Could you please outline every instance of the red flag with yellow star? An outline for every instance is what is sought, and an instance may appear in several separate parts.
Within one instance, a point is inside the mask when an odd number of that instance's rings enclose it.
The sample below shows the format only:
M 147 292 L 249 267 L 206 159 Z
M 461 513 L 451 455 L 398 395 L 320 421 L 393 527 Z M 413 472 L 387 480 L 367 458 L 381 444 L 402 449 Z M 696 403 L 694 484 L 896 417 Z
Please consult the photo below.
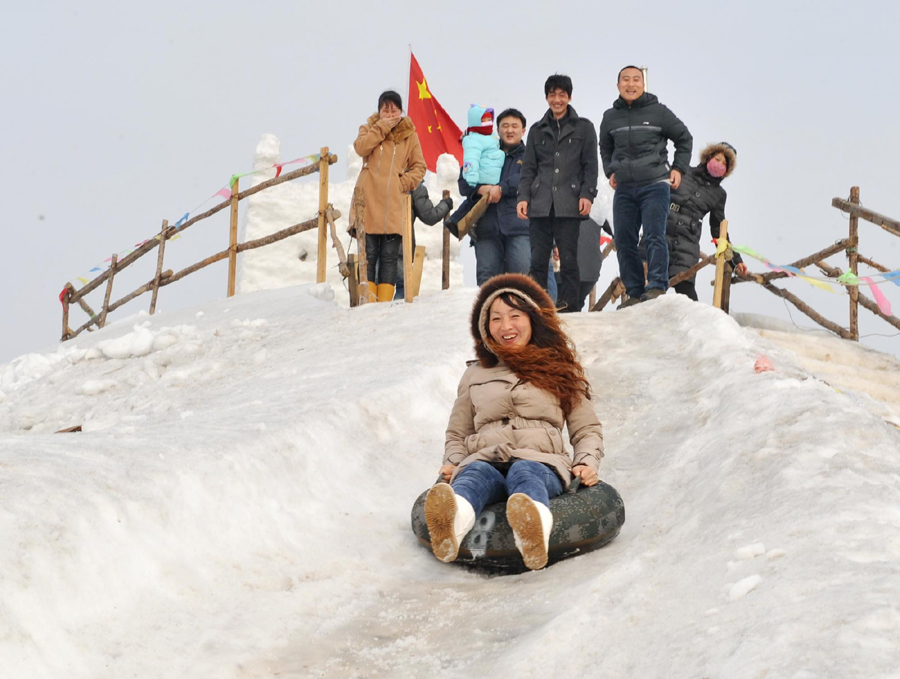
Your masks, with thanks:
M 431 93 L 424 75 L 415 57 L 411 53 L 410 66 L 410 79 L 407 114 L 415 125 L 427 168 L 434 173 L 438 157 L 443 153 L 452 154 L 462 166 L 463 160 L 463 149 L 460 141 L 462 132 Z

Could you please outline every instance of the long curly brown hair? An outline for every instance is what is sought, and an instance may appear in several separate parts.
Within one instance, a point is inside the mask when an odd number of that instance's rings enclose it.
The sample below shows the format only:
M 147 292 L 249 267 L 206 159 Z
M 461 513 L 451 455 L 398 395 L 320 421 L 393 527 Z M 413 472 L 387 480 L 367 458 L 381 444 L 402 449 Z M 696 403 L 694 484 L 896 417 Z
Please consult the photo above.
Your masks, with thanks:
M 543 290 L 529 277 L 512 274 L 496 277 L 485 283 L 473 310 L 473 334 L 476 340 L 476 352 L 482 367 L 494 367 L 501 361 L 521 379 L 557 397 L 566 417 L 584 399 L 591 399 L 591 389 L 570 339 L 562 329 L 553 303 Z M 502 292 L 495 298 L 527 314 L 531 322 L 532 334 L 530 342 L 522 347 L 503 346 L 491 338 L 488 327 L 481 328 L 482 308 L 492 293 L 503 288 L 512 288 L 523 293 L 526 297 L 536 303 L 537 307 L 515 292 Z

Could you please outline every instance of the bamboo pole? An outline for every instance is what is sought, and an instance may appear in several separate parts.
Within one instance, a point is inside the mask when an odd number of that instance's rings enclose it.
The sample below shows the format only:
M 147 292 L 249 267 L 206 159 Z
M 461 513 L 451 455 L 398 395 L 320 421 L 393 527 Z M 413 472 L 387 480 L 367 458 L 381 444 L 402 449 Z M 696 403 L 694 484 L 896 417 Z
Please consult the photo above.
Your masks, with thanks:
M 424 264 L 426 249 L 424 246 L 416 246 L 413 260 L 413 264 L 410 279 L 403 280 L 410 280 L 410 284 L 412 288 L 411 292 L 413 299 L 419 295 Z
M 258 248 L 284 239 L 305 231 L 311 230 L 317 227 L 318 223 L 318 219 L 314 218 L 310 220 L 296 224 L 269 235 L 253 240 L 238 244 L 237 249 L 238 253 L 242 253 L 246 251 Z
M 339 262 L 339 271 L 344 278 L 348 278 L 350 274 L 347 258 L 343 247 L 339 240 L 335 223 L 335 219 L 340 218 L 341 214 L 339 210 L 334 209 L 333 205 L 329 203 L 326 212 L 326 218 L 329 226 L 332 239 L 332 245 L 337 251 Z
M 849 213 L 853 217 L 861 218 L 880 227 L 894 235 L 900 237 L 900 221 L 895 220 L 861 207 L 858 203 L 859 188 L 854 186 L 851 190 L 851 200 L 849 201 L 838 198 L 834 198 L 832 202 L 832 206 L 838 208 L 843 212 Z M 856 190 L 856 202 L 853 201 L 853 191 Z
M 349 272 L 348 281 L 348 287 L 350 307 L 352 308 L 359 305 L 358 276 L 357 256 L 353 254 L 348 254 L 348 261 Z
M 872 260 L 857 253 L 858 262 L 865 264 L 881 272 L 885 273 L 890 271 L 890 269 Z
M 802 312 L 818 324 L 845 339 L 850 339 L 850 335 L 849 331 L 823 317 L 797 297 L 788 291 L 768 283 L 763 283 L 762 287 L 776 295 L 790 302 Z
M 358 305 L 369 303 L 369 287 L 368 266 L 366 250 L 365 215 L 365 203 L 359 186 L 357 186 L 351 200 L 350 217 L 349 217 L 351 228 L 355 230 L 357 241 L 357 254 Z
M 318 230 L 317 271 L 316 282 L 321 283 L 326 281 L 327 249 L 327 222 L 325 212 L 328 206 L 329 156 L 329 147 L 323 147 L 320 151 L 319 174 L 319 197 Z
M 842 239 L 829 246 L 820 251 L 791 263 L 790 266 L 800 268 L 819 262 L 849 247 L 849 239 Z M 762 284 L 770 282 L 777 279 L 789 277 L 791 274 L 783 272 L 769 272 L 760 276 Z M 757 279 L 753 278 L 738 278 L 733 282 L 738 283 Z
M 442 278 L 441 289 L 445 290 L 449 289 L 450 285 L 450 233 L 445 226 L 442 229 Z M 442 193 L 442 198 L 446 199 L 450 197 L 450 191 L 445 189 Z
M 589 295 L 589 299 L 588 308 L 591 309 L 594 305 L 596 301 L 597 288 L 596 283 L 592 288 Z
M 168 226 L 168 221 L 163 219 L 159 239 L 160 241 L 158 253 L 158 259 L 155 278 L 152 288 L 152 293 L 150 307 L 149 311 L 150 315 L 154 315 L 158 298 L 159 282 L 161 276 L 164 260 L 165 244 Z
M 406 194 L 404 200 L 404 222 L 402 240 L 403 257 L 404 287 L 404 296 L 405 302 L 409 303 L 413 301 L 413 292 L 411 282 L 413 258 L 412 245 L 412 211 L 411 194 Z
M 80 306 L 91 319 L 96 319 L 97 315 L 84 298 L 80 298 L 77 302 Z
M 730 264 L 726 262 L 725 267 L 725 271 L 722 283 L 722 310 L 728 315 L 730 311 L 730 291 L 732 279 L 732 274 L 733 270 Z
M 883 313 L 875 302 L 861 292 L 858 295 L 858 300 L 861 305 L 893 326 L 900 329 L 900 318 L 891 315 L 891 316 Z
M 110 313 L 139 296 L 151 290 L 155 279 L 151 279 L 151 280 L 119 300 L 109 305 L 109 311 Z M 160 281 L 160 285 L 165 285 L 167 278 L 172 275 L 172 270 L 161 272 Z
M 604 293 L 600 297 L 596 303 L 590 306 L 590 311 L 601 311 L 613 298 L 617 287 L 622 280 L 617 276 L 610 284 Z
M 713 306 L 719 309 L 723 309 L 724 282 L 726 259 L 725 261 L 726 250 L 716 254 L 716 263 L 715 284 L 713 302 Z M 723 241 L 727 244 L 728 220 L 721 220 L 719 239 Z
M 66 341 L 70 335 L 70 330 L 68 324 L 70 299 L 72 291 L 71 285 L 67 283 L 65 288 L 65 292 L 62 297 L 62 304 L 63 308 L 62 319 L 62 330 L 61 341 Z
M 701 252 L 701 260 L 689 269 L 678 274 L 670 279 L 669 286 L 673 287 L 677 284 L 692 277 L 700 270 L 715 261 L 714 257 Z
M 110 299 L 117 266 L 118 255 L 114 253 L 111 258 L 107 283 L 103 306 L 101 310 L 101 315 L 97 326 L 101 328 L 105 326 L 107 315 L 108 315 Z
M 234 181 L 232 188 L 229 240 L 229 263 L 228 274 L 227 297 L 232 297 L 235 293 L 236 272 L 237 258 L 239 204 L 238 196 L 239 190 L 239 178 Z
M 847 252 L 850 270 L 854 275 L 858 275 L 858 247 L 859 243 L 858 232 L 858 217 L 852 213 L 849 220 L 849 245 Z M 858 341 L 859 337 L 858 324 L 858 297 L 859 293 L 858 286 L 850 286 L 849 291 L 849 329 L 853 340 Z M 851 187 L 850 201 L 854 204 L 859 204 L 859 187 Z

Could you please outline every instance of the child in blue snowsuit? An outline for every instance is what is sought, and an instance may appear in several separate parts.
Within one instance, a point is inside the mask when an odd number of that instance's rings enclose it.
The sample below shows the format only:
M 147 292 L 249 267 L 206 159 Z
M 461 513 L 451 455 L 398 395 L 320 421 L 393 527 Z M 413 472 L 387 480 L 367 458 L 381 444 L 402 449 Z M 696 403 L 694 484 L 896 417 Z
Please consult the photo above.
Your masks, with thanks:
M 461 178 L 472 187 L 483 185 L 495 185 L 499 183 L 506 156 L 500 148 L 500 140 L 493 132 L 494 110 L 473 104 L 469 109 L 467 122 L 468 126 L 462 141 L 464 160 L 461 170 Z M 466 199 L 448 221 L 453 234 L 453 228 L 475 205 L 477 199 Z
M 495 185 L 499 182 L 506 155 L 501 151 L 499 137 L 493 134 L 494 109 L 472 104 L 468 113 L 468 126 L 462 142 L 464 152 L 463 177 L 470 186 L 485 185 Z

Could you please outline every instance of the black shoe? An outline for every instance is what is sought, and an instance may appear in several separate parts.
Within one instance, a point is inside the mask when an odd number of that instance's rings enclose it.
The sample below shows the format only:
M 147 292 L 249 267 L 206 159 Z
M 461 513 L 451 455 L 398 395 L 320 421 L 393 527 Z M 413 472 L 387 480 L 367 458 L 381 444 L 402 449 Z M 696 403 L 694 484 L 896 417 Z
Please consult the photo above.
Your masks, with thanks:
M 665 290 L 658 288 L 649 288 L 645 293 L 641 295 L 640 300 L 642 302 L 650 301 L 666 294 Z
M 642 301 L 643 298 L 628 297 L 626 300 L 617 306 L 617 310 L 625 309 L 638 304 Z

